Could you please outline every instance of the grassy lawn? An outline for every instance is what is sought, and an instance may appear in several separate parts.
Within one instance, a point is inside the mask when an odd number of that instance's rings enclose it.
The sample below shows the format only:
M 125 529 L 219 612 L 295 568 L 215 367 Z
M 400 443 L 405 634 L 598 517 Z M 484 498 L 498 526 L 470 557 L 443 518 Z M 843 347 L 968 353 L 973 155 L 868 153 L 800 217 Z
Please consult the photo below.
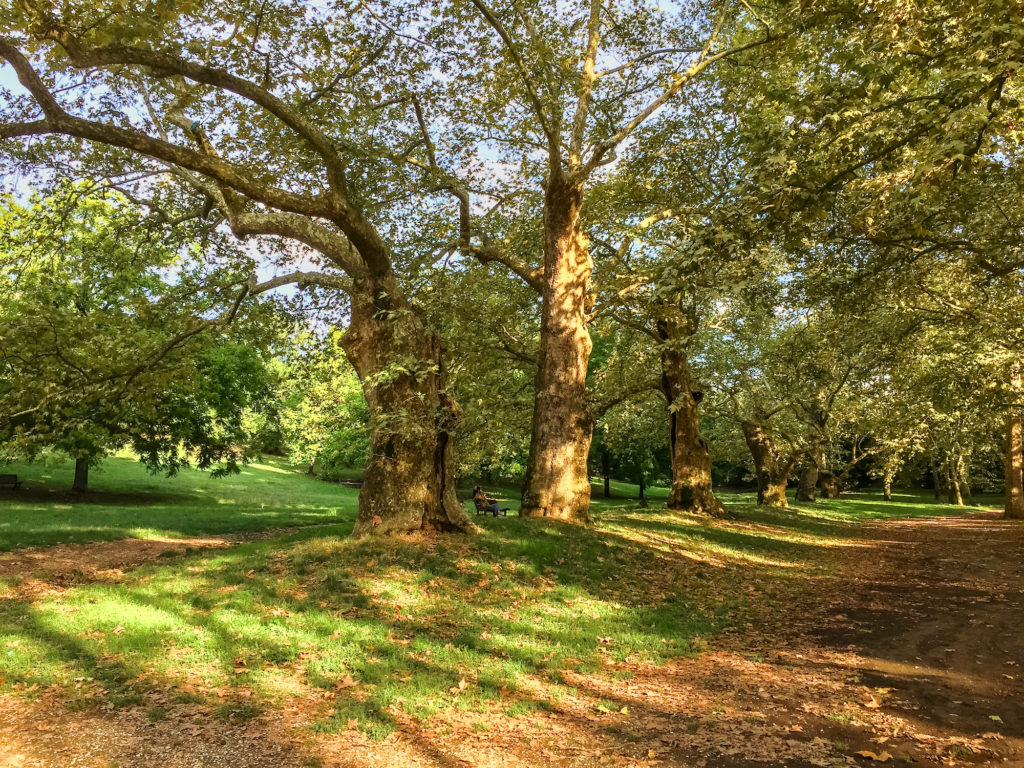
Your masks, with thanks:
M 356 516 L 358 490 L 313 479 L 278 460 L 268 459 L 242 468 L 241 474 L 213 479 L 208 473 L 186 468 L 172 478 L 150 473 L 143 465 L 129 457 L 112 457 L 90 473 L 90 493 L 85 500 L 76 500 L 67 493 L 73 479 L 73 462 L 53 466 L 41 464 L 4 464 L 3 473 L 15 473 L 25 482 L 21 489 L 0 488 L 0 551 L 26 546 L 168 536 L 253 532 L 281 527 L 351 522 Z
M 147 707 L 157 719 L 168 706 L 195 706 L 232 721 L 291 706 L 305 706 L 312 731 L 361 730 L 369 739 L 383 739 L 407 720 L 430 728 L 454 714 L 517 717 L 583 698 L 599 713 L 611 706 L 599 695 L 605 684 L 703 649 L 708 637 L 745 618 L 750 601 L 770 600 L 828 572 L 835 548 L 853 546 L 856 526 L 866 519 L 962 513 L 920 495 L 903 494 L 887 505 L 877 494 L 856 494 L 787 511 L 757 510 L 748 494 L 724 495 L 739 520 L 724 523 L 668 513 L 653 499 L 651 509 L 597 499 L 594 529 L 583 530 L 538 520 L 479 518 L 484 531 L 476 536 L 416 537 L 395 541 L 349 540 L 357 492 L 311 479 L 278 464 L 255 464 L 236 477 L 217 481 L 190 471 L 172 479 L 155 478 L 127 459 L 115 459 L 95 476 L 96 499 L 68 505 L 42 483 L 63 486 L 68 468 L 17 468 L 28 480 L 28 490 L 4 503 L 0 542 L 4 549 L 27 544 L 234 531 L 316 524 L 320 526 L 226 549 L 166 557 L 108 580 L 55 589 L 35 599 L 14 597 L 22 576 L 0 581 L 0 639 L 0 691 L 32 696 L 50 686 L 58 688 L 71 708 Z M 633 496 L 636 490 L 618 483 L 617 494 Z

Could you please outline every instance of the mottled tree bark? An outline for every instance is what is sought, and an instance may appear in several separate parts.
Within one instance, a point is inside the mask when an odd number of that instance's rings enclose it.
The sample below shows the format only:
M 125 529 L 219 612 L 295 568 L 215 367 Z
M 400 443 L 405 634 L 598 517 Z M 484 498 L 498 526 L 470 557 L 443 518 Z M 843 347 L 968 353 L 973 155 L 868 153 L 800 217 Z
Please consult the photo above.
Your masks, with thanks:
M 884 500 L 888 501 L 892 501 L 892 483 L 891 479 L 887 477 L 883 482 L 883 494 Z
M 76 457 L 72 491 L 76 493 L 84 494 L 88 492 L 89 463 L 89 458 Z
M 389 534 L 428 529 L 466 532 L 475 526 L 456 497 L 451 436 L 460 416 L 456 403 L 446 395 L 441 345 L 428 329 L 420 312 L 406 301 L 390 274 L 358 283 L 352 294 L 351 323 L 341 342 L 359 377 L 371 415 L 371 453 L 360 492 L 359 511 L 353 534 Z
M 1005 488 L 1004 517 L 1012 519 L 1024 519 L 1024 421 L 1019 400 L 1024 389 L 1024 383 L 1020 366 L 1015 364 L 1011 372 L 1011 390 L 1014 400 L 1008 409 L 1006 420 Z
M 587 476 L 587 461 L 592 437 L 594 420 L 586 398 L 586 375 L 592 344 L 587 325 L 587 307 L 592 265 L 587 241 L 578 224 L 584 182 L 553 173 L 546 186 L 544 208 L 544 267 L 540 340 L 532 434 L 520 515 L 530 517 L 549 517 L 574 523 L 590 524 L 590 486 Z
M 667 401 L 670 424 L 670 453 L 672 469 L 672 483 L 667 505 L 671 509 L 720 517 L 728 516 L 725 507 L 713 493 L 709 447 L 699 433 L 699 404 L 703 395 L 692 379 L 686 345 L 695 328 L 693 323 L 674 318 L 663 318 L 658 323 L 658 333 L 664 344 L 661 356 L 662 374 L 662 389 Z
M 789 475 L 797 459 L 794 455 L 783 461 L 774 443 L 762 427 L 752 422 L 743 422 L 741 426 L 745 439 L 753 459 L 758 490 L 757 504 L 767 506 L 788 507 L 786 495 L 786 487 Z

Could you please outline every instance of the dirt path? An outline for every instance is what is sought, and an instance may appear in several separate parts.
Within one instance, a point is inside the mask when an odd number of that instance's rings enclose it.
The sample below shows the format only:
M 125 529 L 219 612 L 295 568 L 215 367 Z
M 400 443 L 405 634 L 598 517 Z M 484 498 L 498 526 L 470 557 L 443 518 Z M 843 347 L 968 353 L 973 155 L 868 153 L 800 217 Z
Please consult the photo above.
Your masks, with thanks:
M 869 549 L 846 553 L 839 576 L 802 595 L 798 603 L 776 615 L 760 638 L 740 637 L 732 654 L 724 654 L 708 673 L 708 687 L 723 691 L 722 707 L 732 706 L 740 717 L 725 717 L 682 739 L 675 757 L 682 764 L 717 766 L 764 765 L 766 761 L 792 766 L 890 763 L 896 765 L 1024 765 L 1024 526 L 987 517 L 935 518 L 883 522 L 866 527 L 860 535 Z M 782 746 L 776 742 L 781 734 L 792 736 Z M 722 738 L 731 731 L 741 738 Z
M 935 741 L 893 738 L 890 751 L 919 756 L 941 754 L 943 743 L 980 740 L 988 750 L 978 756 L 952 750 L 961 761 L 998 762 L 1003 765 L 1024 766 L 1024 525 L 989 518 L 894 521 L 875 526 L 868 532 L 880 545 L 881 561 L 875 575 L 855 580 L 848 596 L 851 627 L 821 632 L 822 643 L 833 647 L 854 646 L 864 682 L 869 686 L 893 689 L 881 707 L 907 720 L 913 733 L 934 735 Z
M 227 725 L 195 707 L 167 706 L 167 719 L 150 723 L 142 710 L 77 713 L 62 708 L 58 691 L 44 692 L 35 703 L 0 695 L 0 768 L 41 768 L 54 764 L 130 768 L 238 765 L 248 768 L 420 766 L 691 766 L 698 768 L 912 765 L 995 765 L 1024 768 L 1024 526 L 986 518 L 878 522 L 857 532 L 863 546 L 833 549 L 840 562 L 835 576 L 748 585 L 755 605 L 768 593 L 762 615 L 703 655 L 658 667 L 617 663 L 618 679 L 569 673 L 570 682 L 578 691 L 550 711 L 511 720 L 496 714 L 485 732 L 459 727 L 427 730 L 409 721 L 381 743 L 369 743 L 359 731 L 317 736 L 308 729 L 323 701 L 292 700 L 244 725 Z M 44 580 L 53 587 L 54 573 L 83 573 L 82 562 L 92 563 L 101 578 L 105 567 L 124 568 L 165 551 L 158 542 L 124 560 L 99 557 L 107 545 L 88 545 Z M 48 559 L 52 565 L 66 562 L 43 551 L 24 560 L 23 577 Z M 227 545 L 226 539 L 167 541 L 167 547 Z M 0 558 L 0 573 L 10 572 L 24 552 Z M 608 713 L 594 712 L 594 696 L 615 704 Z M 124 542 L 110 548 L 124 554 Z

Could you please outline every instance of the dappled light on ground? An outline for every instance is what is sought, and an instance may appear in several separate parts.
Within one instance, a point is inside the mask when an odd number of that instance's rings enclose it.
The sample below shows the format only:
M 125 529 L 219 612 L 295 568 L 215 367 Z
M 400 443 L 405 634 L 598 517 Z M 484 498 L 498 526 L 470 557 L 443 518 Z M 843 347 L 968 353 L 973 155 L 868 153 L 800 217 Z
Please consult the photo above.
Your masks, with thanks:
M 730 766 L 767 763 L 832 766 L 864 763 L 863 753 L 970 763 L 1019 752 L 1020 723 L 993 703 L 1021 684 L 973 657 L 943 666 L 947 653 L 982 651 L 957 640 L 955 649 L 890 645 L 890 639 L 933 621 L 938 633 L 955 614 L 927 613 L 929 588 L 941 576 L 944 600 L 993 608 L 1010 590 L 1004 556 L 1021 542 L 1019 529 L 995 521 L 936 517 L 861 525 L 873 515 L 843 501 L 827 509 L 761 510 L 734 502 L 739 521 L 712 521 L 655 510 L 603 509 L 594 529 L 581 530 L 542 520 L 486 519 L 482 533 L 471 537 L 414 536 L 395 541 L 351 540 L 344 525 L 221 537 L 118 542 L 58 548 L 48 563 L 44 550 L 10 553 L 0 609 L 0 734 L 11 734 L 5 766 L 46 766 L 72 753 L 101 766 L 249 766 L 676 765 Z M 974 718 L 937 716 L 921 690 L 947 690 L 941 706 L 985 697 Z M 974 610 L 978 621 L 1012 633 Z M 976 561 L 988 569 L 971 576 Z

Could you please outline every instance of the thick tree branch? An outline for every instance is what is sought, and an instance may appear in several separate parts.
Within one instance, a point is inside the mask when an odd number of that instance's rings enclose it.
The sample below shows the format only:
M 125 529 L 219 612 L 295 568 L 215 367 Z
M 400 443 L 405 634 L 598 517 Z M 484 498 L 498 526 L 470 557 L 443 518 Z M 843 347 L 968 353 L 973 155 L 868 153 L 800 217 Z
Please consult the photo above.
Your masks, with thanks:
M 543 270 L 539 268 L 532 268 L 502 247 L 484 244 L 478 245 L 472 243 L 471 236 L 469 194 L 464 189 L 458 187 L 449 189 L 458 198 L 460 209 L 459 232 L 459 247 L 462 253 L 478 260 L 481 264 L 500 263 L 522 279 L 539 294 L 544 290 Z
M 44 120 L 0 125 L 0 138 L 50 134 L 62 134 L 136 152 L 142 155 L 190 170 L 239 192 L 252 199 L 281 210 L 334 219 L 342 212 L 334 197 L 301 195 L 258 182 L 222 158 L 188 149 L 151 136 L 136 129 L 96 122 L 71 115 L 62 108 L 24 55 L 6 39 L 0 38 L 0 57 L 10 63 L 23 86 L 29 91 L 44 113 Z
M 337 289 L 349 294 L 353 291 L 352 282 L 344 276 L 317 272 L 311 272 L 295 271 L 257 283 L 254 275 L 248 286 L 249 293 L 254 295 L 259 294 L 287 285 L 295 284 L 300 290 L 304 290 L 309 286 L 316 286 Z
M 577 105 L 570 138 L 569 155 L 569 168 L 571 174 L 579 167 L 585 135 L 593 86 L 596 80 L 595 71 L 595 62 L 600 42 L 602 0 L 591 0 L 588 27 L 588 40 L 583 59 L 582 76 L 577 95 Z
M 200 64 L 159 52 L 122 46 L 113 46 L 91 49 L 85 48 L 64 31 L 51 30 L 48 35 L 67 51 L 71 64 L 79 69 L 125 65 L 145 67 L 158 74 L 181 76 L 192 81 L 229 91 L 258 105 L 293 130 L 313 147 L 325 162 L 332 188 L 344 195 L 344 165 L 331 140 L 294 108 L 262 87 L 224 70 Z

